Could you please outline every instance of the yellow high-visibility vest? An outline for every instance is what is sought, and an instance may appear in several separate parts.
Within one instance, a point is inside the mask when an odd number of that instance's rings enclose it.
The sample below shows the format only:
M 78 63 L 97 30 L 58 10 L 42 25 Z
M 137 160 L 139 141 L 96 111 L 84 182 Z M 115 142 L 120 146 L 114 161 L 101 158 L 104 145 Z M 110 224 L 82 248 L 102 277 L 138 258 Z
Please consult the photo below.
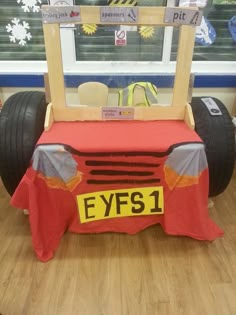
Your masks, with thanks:
M 140 87 L 144 90 L 143 97 L 138 104 L 138 106 L 149 106 L 152 104 L 156 104 L 158 103 L 157 94 L 157 90 L 156 86 L 149 82 L 137 82 L 132 84 L 131 84 L 127 87 L 123 89 L 119 90 L 119 99 L 118 106 L 133 106 L 133 99 L 135 88 Z

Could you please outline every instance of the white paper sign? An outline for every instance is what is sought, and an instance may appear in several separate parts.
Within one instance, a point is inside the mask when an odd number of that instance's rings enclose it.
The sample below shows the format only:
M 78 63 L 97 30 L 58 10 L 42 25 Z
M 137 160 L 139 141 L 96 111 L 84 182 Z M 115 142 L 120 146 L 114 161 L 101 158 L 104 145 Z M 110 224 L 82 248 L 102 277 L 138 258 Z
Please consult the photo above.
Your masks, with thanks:
M 53 6 L 73 6 L 74 4 L 74 0 L 49 0 L 49 4 Z M 76 26 L 73 24 L 64 24 L 60 25 L 60 28 L 64 28 L 66 29 L 73 28 Z
M 122 30 L 117 30 L 119 31 L 115 31 L 115 45 L 118 46 L 126 46 L 127 44 L 127 32 Z
M 130 23 L 136 23 L 138 19 L 138 8 L 136 7 L 112 7 L 105 6 L 107 7 L 101 7 L 100 10 L 100 18 L 101 22 L 111 22 Z
M 42 6 L 42 15 L 43 23 L 63 23 L 78 22 L 81 20 L 80 11 L 80 7 L 78 6 Z
M 180 0 L 179 3 L 179 7 L 195 7 L 202 8 L 206 6 L 207 4 L 207 0 Z
M 201 98 L 202 102 L 203 101 L 207 108 L 209 112 L 212 116 L 217 116 L 222 115 L 222 113 L 220 109 L 217 104 L 212 98 L 208 97 L 209 98 Z
M 134 108 L 128 107 L 130 108 L 124 107 L 121 108 L 117 107 L 102 107 L 102 119 L 105 120 L 133 120 L 134 118 Z

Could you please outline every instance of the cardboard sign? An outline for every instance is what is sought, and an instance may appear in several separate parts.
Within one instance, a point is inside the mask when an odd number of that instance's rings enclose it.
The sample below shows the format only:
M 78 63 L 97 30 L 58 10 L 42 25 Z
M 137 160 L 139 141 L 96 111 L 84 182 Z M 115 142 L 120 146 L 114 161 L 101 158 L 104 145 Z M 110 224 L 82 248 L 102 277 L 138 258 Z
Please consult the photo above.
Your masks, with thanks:
M 201 23 L 202 15 L 203 17 L 203 13 L 202 11 L 187 9 L 167 7 L 165 11 L 164 22 L 167 23 L 173 23 L 182 25 L 186 25 L 199 26 Z
M 118 46 L 126 46 L 127 44 L 127 32 L 122 30 L 118 30 L 120 31 L 115 31 L 115 45 Z
M 157 187 L 151 187 L 113 190 L 101 191 L 85 194 L 78 195 L 77 198 L 78 209 L 81 223 L 107 219 L 112 218 L 117 218 L 130 216 L 153 215 L 164 214 L 164 202 L 163 189 L 162 185 Z
M 51 6 L 73 6 L 74 4 L 74 0 L 50 0 L 49 2 Z M 74 28 L 76 26 L 73 24 L 63 24 L 59 26 L 62 27 L 60 28 L 67 29 Z
M 42 17 L 43 23 L 62 23 L 79 22 L 81 19 L 80 11 L 80 7 L 78 6 L 42 6 Z
M 103 107 L 102 110 L 102 119 L 107 120 L 133 120 L 134 118 L 134 108 L 126 107 Z
M 136 23 L 138 19 L 138 8 L 136 7 L 114 7 L 110 6 L 112 7 L 101 7 L 100 10 L 100 18 L 101 22 L 111 22 L 130 23 Z

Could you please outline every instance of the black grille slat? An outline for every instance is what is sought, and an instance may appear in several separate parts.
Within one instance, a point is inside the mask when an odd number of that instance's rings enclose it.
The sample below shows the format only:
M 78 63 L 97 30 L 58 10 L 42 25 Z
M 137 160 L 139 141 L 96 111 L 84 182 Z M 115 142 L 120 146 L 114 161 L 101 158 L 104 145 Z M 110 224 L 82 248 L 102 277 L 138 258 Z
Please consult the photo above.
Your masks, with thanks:
M 93 180 L 91 179 L 87 180 L 87 184 L 107 185 L 110 184 L 139 184 L 156 183 L 160 183 L 160 179 L 156 178 L 155 179 L 139 180 L 128 179 L 118 180 Z
M 91 170 L 90 173 L 91 175 L 95 175 L 112 176 L 153 176 L 154 174 L 153 172 L 145 171 L 129 171 L 111 170 Z
M 149 168 L 154 167 L 156 168 L 160 166 L 160 164 L 154 163 L 135 162 L 131 162 L 115 161 L 103 161 L 93 160 L 89 160 L 84 163 L 88 166 L 97 166 L 95 167 L 104 166 L 109 166 L 126 167 L 145 167 Z

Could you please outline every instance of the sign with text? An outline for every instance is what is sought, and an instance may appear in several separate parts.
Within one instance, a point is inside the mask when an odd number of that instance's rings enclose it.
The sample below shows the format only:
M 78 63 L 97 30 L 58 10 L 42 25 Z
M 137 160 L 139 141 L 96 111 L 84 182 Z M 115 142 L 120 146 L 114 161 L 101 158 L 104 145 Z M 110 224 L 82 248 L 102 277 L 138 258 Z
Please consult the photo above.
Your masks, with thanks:
M 74 4 L 74 0 L 66 0 L 62 1 L 58 0 L 50 0 L 49 2 L 51 6 L 73 6 Z M 76 26 L 73 24 L 62 24 L 60 27 L 64 29 L 66 28 L 67 29 L 73 28 Z
M 164 202 L 163 189 L 162 185 L 157 187 L 148 187 L 125 189 L 101 191 L 85 194 L 78 195 L 77 198 L 78 209 L 81 223 L 107 219 L 112 218 L 118 218 L 130 216 L 159 215 L 164 213 Z
M 118 30 L 120 31 L 115 31 L 115 45 L 118 46 L 126 46 L 127 44 L 127 32 L 122 30 Z
M 134 118 L 134 108 L 124 107 L 103 107 L 102 110 L 102 119 L 107 120 L 133 120 Z
M 182 25 L 186 25 L 199 26 L 201 23 L 202 15 L 203 17 L 203 13 L 202 11 L 187 9 L 167 7 L 165 11 L 164 20 L 165 23 L 174 23 Z
M 80 7 L 78 6 L 42 6 L 42 15 L 43 23 L 65 23 L 76 22 L 80 22 L 81 18 L 80 13 Z
M 111 22 L 130 23 L 137 23 L 138 19 L 138 8 L 136 7 L 112 7 L 105 6 L 107 7 L 101 7 L 100 10 L 100 18 L 101 22 Z
M 216 102 L 211 98 L 209 97 L 205 98 L 201 98 L 201 99 L 206 106 L 209 112 L 212 116 L 217 116 L 222 115 L 222 113 Z

